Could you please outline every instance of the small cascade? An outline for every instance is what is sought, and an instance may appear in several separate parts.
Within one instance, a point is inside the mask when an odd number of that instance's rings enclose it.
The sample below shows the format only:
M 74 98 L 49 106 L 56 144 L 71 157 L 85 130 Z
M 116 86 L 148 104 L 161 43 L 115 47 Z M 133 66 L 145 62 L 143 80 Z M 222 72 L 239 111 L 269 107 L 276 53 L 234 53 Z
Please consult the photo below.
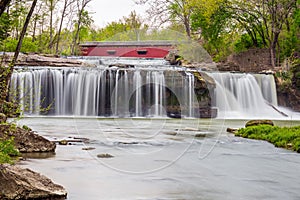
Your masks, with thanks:
M 257 74 L 253 75 L 244 73 L 222 73 L 217 72 L 208 74 L 214 79 L 216 83 L 216 87 L 214 95 L 214 104 L 219 110 L 219 117 L 232 118 L 241 118 L 264 117 L 283 117 L 278 111 L 274 109 L 274 106 L 277 106 L 277 101 L 276 88 L 274 79 L 273 75 Z
M 194 77 L 191 73 L 185 72 L 180 73 L 176 70 L 168 70 L 152 67 L 136 69 L 128 68 L 110 67 L 88 68 L 32 68 L 18 69 L 13 73 L 10 86 L 10 100 L 19 102 L 25 115 L 43 115 L 66 116 L 76 116 L 131 117 L 165 117 L 174 112 L 186 117 L 197 117 L 197 104 L 194 92 Z

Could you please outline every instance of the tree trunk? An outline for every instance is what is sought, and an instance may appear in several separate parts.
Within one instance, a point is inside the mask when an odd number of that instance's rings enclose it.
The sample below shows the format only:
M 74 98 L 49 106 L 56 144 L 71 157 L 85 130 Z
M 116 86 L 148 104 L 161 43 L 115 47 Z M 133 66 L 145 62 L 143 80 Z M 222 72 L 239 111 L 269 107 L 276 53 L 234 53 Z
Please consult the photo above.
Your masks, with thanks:
M 75 54 L 75 50 L 77 43 L 77 42 L 79 35 L 80 28 L 81 22 L 81 16 L 80 14 L 79 19 L 77 25 L 76 31 L 75 34 L 73 41 L 71 55 L 74 55 Z
M 53 0 L 50 0 L 50 38 L 49 47 L 50 51 L 52 51 L 53 41 L 53 8 L 54 8 L 53 4 Z
M 34 21 L 33 28 L 32 41 L 33 42 L 37 39 L 35 38 L 36 36 L 36 32 L 37 22 L 37 18 L 35 18 Z
M 5 107 L 9 106 L 8 102 L 6 100 L 8 96 L 8 91 L 9 83 L 14 67 L 16 62 L 22 45 L 23 39 L 25 37 L 26 31 L 35 7 L 37 2 L 37 0 L 33 0 L 29 13 L 28 13 L 18 42 L 14 56 L 9 66 L 8 67 L 2 66 L 1 67 L 1 87 L 0 85 L 1 90 L 0 94 L 1 94 L 0 98 L 1 108 L 0 112 L 4 112 L 4 108 Z M 5 113 L 8 114 L 12 114 L 10 113 Z M 11 112 L 13 112 L 14 111 L 9 111 Z M 5 112 L 9 112 L 7 111 L 5 111 Z
M 78 21 L 75 34 L 73 41 L 73 43 L 71 53 L 73 55 L 75 54 L 75 50 L 77 43 L 77 42 L 79 35 L 81 24 L 82 16 L 83 8 L 82 8 L 79 13 Z
M 276 47 L 278 43 L 278 40 L 280 32 L 278 31 L 273 33 L 274 36 L 270 46 L 270 51 L 271 61 L 271 65 L 273 68 L 276 67 L 276 60 L 277 56 Z
M 184 24 L 186 33 L 189 38 L 191 37 L 191 31 L 189 17 L 188 16 L 184 16 Z
M 34 11 L 34 9 L 37 3 L 37 0 L 33 0 L 29 13 L 27 15 L 24 25 L 22 29 L 18 43 L 15 51 L 14 56 L 10 64 L 9 69 L 10 67 L 8 75 L 6 78 L 7 82 L 6 80 L 7 86 L 10 84 L 8 84 L 15 65 L 19 55 L 21 49 L 22 43 L 26 33 L 27 29 L 28 26 L 32 15 Z
M 270 50 L 271 64 L 271 65 L 273 69 L 276 65 L 276 47 L 273 47 L 273 45 L 270 46 Z
M 0 3 L 0 16 L 1 16 L 9 4 L 11 0 L 1 0 Z
M 61 17 L 59 29 L 57 34 L 57 38 L 56 47 L 55 53 L 58 54 L 59 49 L 58 49 L 59 47 L 60 37 L 62 29 L 63 21 L 64 21 L 65 13 L 67 8 L 68 0 L 65 0 L 65 1 Z

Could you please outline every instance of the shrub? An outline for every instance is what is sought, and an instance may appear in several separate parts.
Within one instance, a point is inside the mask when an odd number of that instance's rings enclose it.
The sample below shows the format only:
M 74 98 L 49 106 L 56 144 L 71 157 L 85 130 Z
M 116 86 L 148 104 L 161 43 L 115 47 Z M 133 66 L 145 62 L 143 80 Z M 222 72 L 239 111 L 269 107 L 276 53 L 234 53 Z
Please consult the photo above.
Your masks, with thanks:
M 13 138 L 6 140 L 0 140 L 0 164 L 3 163 L 13 163 L 13 158 L 11 157 L 15 157 L 20 155 L 19 151 L 15 148 L 13 140 Z
M 293 150 L 298 152 L 299 154 L 300 152 L 300 126 L 290 127 L 282 127 L 266 125 L 258 125 L 256 126 L 252 126 L 245 128 L 240 129 L 235 133 L 237 137 L 238 136 L 251 139 L 264 140 L 265 140 L 273 144 L 277 147 L 280 147 Z

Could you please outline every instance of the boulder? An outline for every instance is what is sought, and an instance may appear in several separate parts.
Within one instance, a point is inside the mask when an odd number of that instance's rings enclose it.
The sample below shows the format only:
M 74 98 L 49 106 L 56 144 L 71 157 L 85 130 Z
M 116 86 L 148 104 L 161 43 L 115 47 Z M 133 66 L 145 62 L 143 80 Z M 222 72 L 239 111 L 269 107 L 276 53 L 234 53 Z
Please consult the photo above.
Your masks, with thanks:
M 225 130 L 229 133 L 231 133 L 235 134 L 238 130 L 239 129 L 233 128 L 229 128 L 229 127 Z
M 65 189 L 61 186 L 54 183 L 46 177 L 40 174 L 28 169 L 23 169 L 17 166 L 5 164 L 0 166 L 0 199 L 8 199 L 6 200 L 15 199 L 20 199 L 43 200 L 59 200 L 66 199 L 67 193 Z
M 273 121 L 269 120 L 251 120 L 247 122 L 245 126 L 246 127 L 252 126 L 263 125 L 269 125 L 274 126 L 274 125 Z
M 14 142 L 17 149 L 22 153 L 46 152 L 54 152 L 56 147 L 56 144 L 37 134 L 29 130 L 26 130 L 16 126 L 15 124 L 1 124 L 0 127 L 0 138 L 4 139 L 8 139 L 12 137 L 14 138 Z

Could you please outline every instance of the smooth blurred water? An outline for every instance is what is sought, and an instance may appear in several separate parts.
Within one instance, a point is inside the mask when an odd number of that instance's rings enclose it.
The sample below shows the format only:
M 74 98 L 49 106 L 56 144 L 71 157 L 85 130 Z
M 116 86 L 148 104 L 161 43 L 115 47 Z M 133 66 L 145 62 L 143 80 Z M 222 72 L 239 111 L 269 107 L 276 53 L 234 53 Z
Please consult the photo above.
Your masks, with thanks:
M 58 145 L 55 156 L 44 159 L 29 159 L 20 163 L 23 167 L 28 167 L 49 177 L 54 181 L 64 186 L 68 192 L 68 199 L 74 200 L 125 199 L 205 199 L 213 200 L 234 199 L 300 199 L 299 187 L 300 183 L 300 154 L 277 148 L 264 141 L 251 140 L 235 137 L 225 131 L 227 127 L 235 128 L 244 127 L 245 120 L 203 120 L 193 119 L 187 120 L 175 119 L 107 119 L 85 118 L 52 118 L 26 118 L 21 120 L 19 124 L 25 124 L 42 135 L 52 140 L 56 140 L 76 138 L 88 138 L 90 142 L 72 144 L 67 146 Z M 299 125 L 299 121 L 287 121 L 275 121 L 275 124 L 288 126 Z M 114 158 L 98 158 L 97 154 L 110 153 Z M 81 150 L 86 147 L 93 147 L 96 149 L 89 151 Z

